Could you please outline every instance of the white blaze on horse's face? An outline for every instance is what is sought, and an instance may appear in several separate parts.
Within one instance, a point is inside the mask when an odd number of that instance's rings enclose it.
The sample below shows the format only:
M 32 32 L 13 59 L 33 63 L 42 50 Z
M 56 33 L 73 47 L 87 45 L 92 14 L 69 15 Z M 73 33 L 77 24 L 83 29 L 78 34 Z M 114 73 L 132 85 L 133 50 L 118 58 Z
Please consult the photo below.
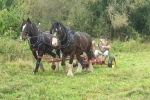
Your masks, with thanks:
M 23 25 L 22 29 L 22 33 L 23 32 L 26 26 L 26 25 L 27 24 Z
M 22 33 L 20 37 L 21 40 L 25 40 L 25 35 L 24 37 L 23 32 L 26 26 L 26 25 L 27 24 L 23 25 L 22 29 Z
M 56 36 L 57 32 L 55 32 L 52 39 L 52 45 L 56 47 L 58 46 L 58 38 Z

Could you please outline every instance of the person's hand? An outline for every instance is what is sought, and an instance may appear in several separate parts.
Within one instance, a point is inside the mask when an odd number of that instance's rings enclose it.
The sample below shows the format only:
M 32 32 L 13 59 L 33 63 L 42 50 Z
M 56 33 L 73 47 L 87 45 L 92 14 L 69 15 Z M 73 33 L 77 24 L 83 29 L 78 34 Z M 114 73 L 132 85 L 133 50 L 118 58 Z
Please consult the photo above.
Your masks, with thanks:
M 93 46 L 97 46 L 97 45 L 94 40 L 92 43 Z
M 102 46 L 102 48 L 105 48 L 107 46 Z

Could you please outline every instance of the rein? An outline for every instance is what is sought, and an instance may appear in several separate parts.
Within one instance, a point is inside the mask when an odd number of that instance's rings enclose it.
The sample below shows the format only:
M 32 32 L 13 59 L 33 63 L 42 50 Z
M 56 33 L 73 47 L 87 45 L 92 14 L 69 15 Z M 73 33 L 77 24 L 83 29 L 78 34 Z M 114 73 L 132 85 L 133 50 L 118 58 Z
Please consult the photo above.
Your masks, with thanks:
M 74 35 L 72 34 L 72 30 L 70 30 L 70 27 L 67 31 L 69 32 L 65 32 L 68 34 L 64 36 L 66 37 L 64 37 L 63 40 L 66 38 L 67 35 L 67 39 L 68 39 L 66 43 L 63 45 L 61 45 L 61 43 L 62 41 L 59 41 L 59 46 L 60 44 L 59 48 L 61 49 L 62 48 L 66 48 L 70 46 L 72 44 L 74 44 L 79 48 L 85 52 L 86 50 L 83 49 L 81 45 L 81 42 L 79 46 L 78 44 L 74 42 Z M 75 34 L 78 34 L 80 38 L 80 42 L 82 38 L 81 37 L 79 33 L 75 32 Z M 62 31 L 61 32 L 62 34 Z
M 28 37 L 28 43 L 32 48 L 33 46 L 33 48 L 38 46 L 38 45 L 42 44 L 40 40 L 42 40 L 38 38 L 36 42 L 37 43 L 31 44 L 31 40 L 29 39 L 40 37 L 44 37 L 42 36 L 35 36 L 33 37 Z
M 30 37 L 30 36 L 27 37 L 28 41 L 28 44 L 31 45 L 29 46 L 34 48 L 37 47 L 42 44 L 45 43 L 43 44 L 51 45 L 47 43 L 46 43 L 44 38 L 44 34 L 41 34 L 43 33 L 39 30 L 41 29 L 38 29 L 38 36 L 34 36 Z M 31 44 L 31 39 L 33 38 L 37 38 L 37 41 L 33 44 Z
M 72 33 L 71 35 L 72 31 L 73 30 L 68 29 L 70 30 L 67 32 L 67 36 L 66 33 L 62 41 L 59 40 L 58 43 L 59 43 L 59 47 L 60 49 L 63 48 L 69 47 L 70 45 L 74 43 L 74 37 Z M 61 45 L 61 42 L 65 40 L 66 36 L 67 38 L 68 39 L 67 42 L 63 45 Z M 62 34 L 62 31 L 61 32 Z

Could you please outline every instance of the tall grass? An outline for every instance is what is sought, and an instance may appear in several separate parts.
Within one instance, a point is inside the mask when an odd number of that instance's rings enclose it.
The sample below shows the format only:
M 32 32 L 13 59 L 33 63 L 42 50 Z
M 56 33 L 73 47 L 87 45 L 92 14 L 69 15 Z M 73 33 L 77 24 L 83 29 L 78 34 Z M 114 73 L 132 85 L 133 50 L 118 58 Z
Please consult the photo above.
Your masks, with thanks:
M 18 62 L 21 62 L 21 60 L 25 62 L 26 61 L 32 61 L 30 62 L 34 61 L 34 58 L 29 48 L 28 43 L 27 41 L 14 40 L 6 38 L 4 38 L 0 37 L 1 42 L 0 43 L 0 62 L 3 63 L 8 63 L 8 65 L 13 62 L 17 62 L 19 66 L 20 66 Z M 124 42 L 120 42 L 119 39 L 118 40 L 112 41 L 108 40 L 110 44 L 111 48 L 110 50 L 111 54 L 115 53 L 116 52 L 134 52 L 149 51 L 150 45 L 149 43 L 141 43 L 141 39 L 134 40 L 132 39 L 129 40 Z M 99 41 L 99 39 L 94 39 L 94 40 L 97 44 Z M 95 47 L 94 47 L 94 49 L 99 49 Z M 13 63 L 12 65 L 14 65 Z
M 6 61 L 11 61 L 16 60 L 21 58 L 22 59 L 31 59 L 32 57 L 31 50 L 30 52 L 29 47 L 26 40 L 25 42 L 19 40 L 15 40 L 7 38 L 2 38 L 1 36 L 0 41 L 1 39 L 0 46 L 0 53 L 2 57 L 3 55 L 3 60 Z
M 111 45 L 111 51 L 114 52 L 136 52 L 145 51 L 149 51 L 150 45 L 149 43 L 140 43 L 139 41 L 133 40 L 132 39 L 130 40 L 125 42 L 121 42 L 118 40 L 112 42 Z
M 126 42 L 121 42 L 120 39 L 117 39 L 112 41 L 108 40 L 108 42 L 110 43 L 111 49 L 110 47 L 110 52 L 114 53 L 115 52 L 138 52 L 145 51 L 149 51 L 150 47 L 150 43 L 144 43 L 140 42 L 143 40 L 139 38 L 140 39 L 134 40 L 132 39 L 128 40 L 124 41 Z M 97 43 L 99 43 L 99 39 L 97 39 L 93 40 Z M 95 48 L 93 49 L 97 49 L 99 48 Z

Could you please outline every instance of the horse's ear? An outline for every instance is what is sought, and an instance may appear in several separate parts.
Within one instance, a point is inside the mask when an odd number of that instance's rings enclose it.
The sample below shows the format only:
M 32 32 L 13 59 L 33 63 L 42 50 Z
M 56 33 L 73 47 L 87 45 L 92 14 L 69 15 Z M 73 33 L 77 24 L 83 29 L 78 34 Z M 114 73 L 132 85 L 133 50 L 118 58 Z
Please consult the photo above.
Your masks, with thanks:
M 52 29 L 54 26 L 55 22 L 51 22 L 52 25 L 50 29 L 50 34 L 52 34 Z
M 56 22 L 57 25 L 59 25 L 59 22 Z
M 50 29 L 50 34 L 52 34 L 52 29 Z
M 50 28 L 50 32 L 49 30 L 50 34 L 52 34 L 52 28 L 54 22 L 51 22 L 51 26 L 52 25 Z
M 31 23 L 30 19 L 28 17 L 27 21 L 30 23 Z
M 57 23 L 59 27 L 59 30 L 61 30 L 61 25 L 58 21 Z

